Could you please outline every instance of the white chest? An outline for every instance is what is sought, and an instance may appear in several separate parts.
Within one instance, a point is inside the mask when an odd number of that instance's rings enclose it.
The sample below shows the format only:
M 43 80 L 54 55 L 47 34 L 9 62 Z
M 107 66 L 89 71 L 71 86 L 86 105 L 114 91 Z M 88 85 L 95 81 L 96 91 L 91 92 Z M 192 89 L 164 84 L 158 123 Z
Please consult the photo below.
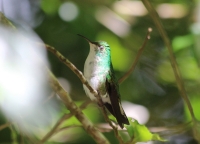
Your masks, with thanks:
M 110 100 L 107 94 L 105 85 L 106 79 L 107 73 L 108 75 L 109 68 L 103 67 L 98 64 L 102 61 L 101 60 L 97 58 L 94 59 L 94 57 L 90 58 L 92 57 L 89 55 L 86 60 L 84 67 L 84 75 L 86 79 L 93 88 L 93 89 L 97 90 L 101 89 L 101 93 L 102 92 L 101 95 L 103 102 L 107 102 L 110 103 Z M 91 100 L 96 101 L 96 97 L 94 97 L 93 93 L 92 95 L 86 86 L 83 86 L 85 91 L 87 95 L 88 96 L 89 96 Z M 103 89 L 104 89 L 103 92 L 102 89 Z

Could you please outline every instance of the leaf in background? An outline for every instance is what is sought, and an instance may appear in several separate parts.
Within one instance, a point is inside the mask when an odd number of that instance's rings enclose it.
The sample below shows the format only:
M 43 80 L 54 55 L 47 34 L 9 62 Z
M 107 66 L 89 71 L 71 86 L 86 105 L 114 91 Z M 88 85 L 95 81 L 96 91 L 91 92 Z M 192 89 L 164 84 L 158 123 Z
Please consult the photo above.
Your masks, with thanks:
M 172 42 L 173 49 L 175 52 L 185 48 L 187 48 L 192 45 L 193 45 L 194 41 L 193 35 L 189 34 L 188 35 L 180 36 L 175 37 Z
M 164 61 L 161 63 L 163 64 L 158 66 L 158 71 L 157 69 L 158 73 L 158 77 L 164 82 L 169 83 L 174 83 L 175 82 L 175 78 L 173 72 L 170 62 L 168 60 Z
M 47 14 L 52 15 L 56 14 L 58 9 L 60 5 L 61 4 L 59 0 L 49 0 L 51 1 L 47 0 L 42 0 L 41 3 L 41 7 L 43 11 Z
M 145 142 L 153 140 L 162 141 L 167 141 L 163 139 L 157 134 L 152 134 L 145 125 L 142 125 L 137 122 L 137 120 L 132 120 L 130 117 L 129 120 L 130 125 L 125 125 L 126 128 L 131 138 L 132 136 L 133 140 L 133 143 L 140 142 Z
M 199 102 L 200 104 L 200 99 L 199 94 L 194 94 L 192 95 L 191 93 L 190 98 L 190 102 L 192 105 L 195 116 L 199 121 L 200 119 L 200 115 L 199 111 L 200 107 Z M 191 121 L 191 115 L 188 109 L 187 105 L 184 105 L 185 113 L 185 121 Z
M 182 55 L 184 56 L 178 57 L 177 56 L 177 61 L 179 65 L 179 67 L 181 71 L 182 77 L 185 79 L 190 80 L 194 80 L 194 81 L 198 79 L 200 74 L 200 70 L 196 61 L 194 57 L 190 55 L 188 56 Z

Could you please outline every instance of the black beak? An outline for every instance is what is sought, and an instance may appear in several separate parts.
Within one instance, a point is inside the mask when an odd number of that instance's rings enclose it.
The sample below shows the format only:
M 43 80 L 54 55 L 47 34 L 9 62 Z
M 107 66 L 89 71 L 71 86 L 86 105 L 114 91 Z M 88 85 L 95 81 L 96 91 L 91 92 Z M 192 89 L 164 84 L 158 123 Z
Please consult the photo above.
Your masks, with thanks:
M 90 43 L 95 45 L 99 45 L 98 44 L 97 42 L 93 42 L 84 36 L 79 34 L 77 34 L 77 35 L 82 37 L 88 41 Z

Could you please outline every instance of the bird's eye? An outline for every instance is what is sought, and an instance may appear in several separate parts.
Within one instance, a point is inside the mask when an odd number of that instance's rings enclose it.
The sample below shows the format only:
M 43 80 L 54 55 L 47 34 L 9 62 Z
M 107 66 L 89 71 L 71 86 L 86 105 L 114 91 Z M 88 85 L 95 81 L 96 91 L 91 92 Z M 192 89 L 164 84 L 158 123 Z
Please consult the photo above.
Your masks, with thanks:
M 105 48 L 102 46 L 100 46 L 99 49 L 102 50 Z

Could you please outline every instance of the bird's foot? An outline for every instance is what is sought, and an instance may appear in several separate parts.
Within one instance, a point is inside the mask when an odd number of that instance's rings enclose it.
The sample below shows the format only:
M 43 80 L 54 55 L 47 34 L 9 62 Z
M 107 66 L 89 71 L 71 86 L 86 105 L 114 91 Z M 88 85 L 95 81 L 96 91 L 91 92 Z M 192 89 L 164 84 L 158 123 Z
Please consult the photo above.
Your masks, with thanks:
M 99 107 L 103 107 L 104 105 L 102 102 L 98 101 L 98 103 L 97 103 Z

